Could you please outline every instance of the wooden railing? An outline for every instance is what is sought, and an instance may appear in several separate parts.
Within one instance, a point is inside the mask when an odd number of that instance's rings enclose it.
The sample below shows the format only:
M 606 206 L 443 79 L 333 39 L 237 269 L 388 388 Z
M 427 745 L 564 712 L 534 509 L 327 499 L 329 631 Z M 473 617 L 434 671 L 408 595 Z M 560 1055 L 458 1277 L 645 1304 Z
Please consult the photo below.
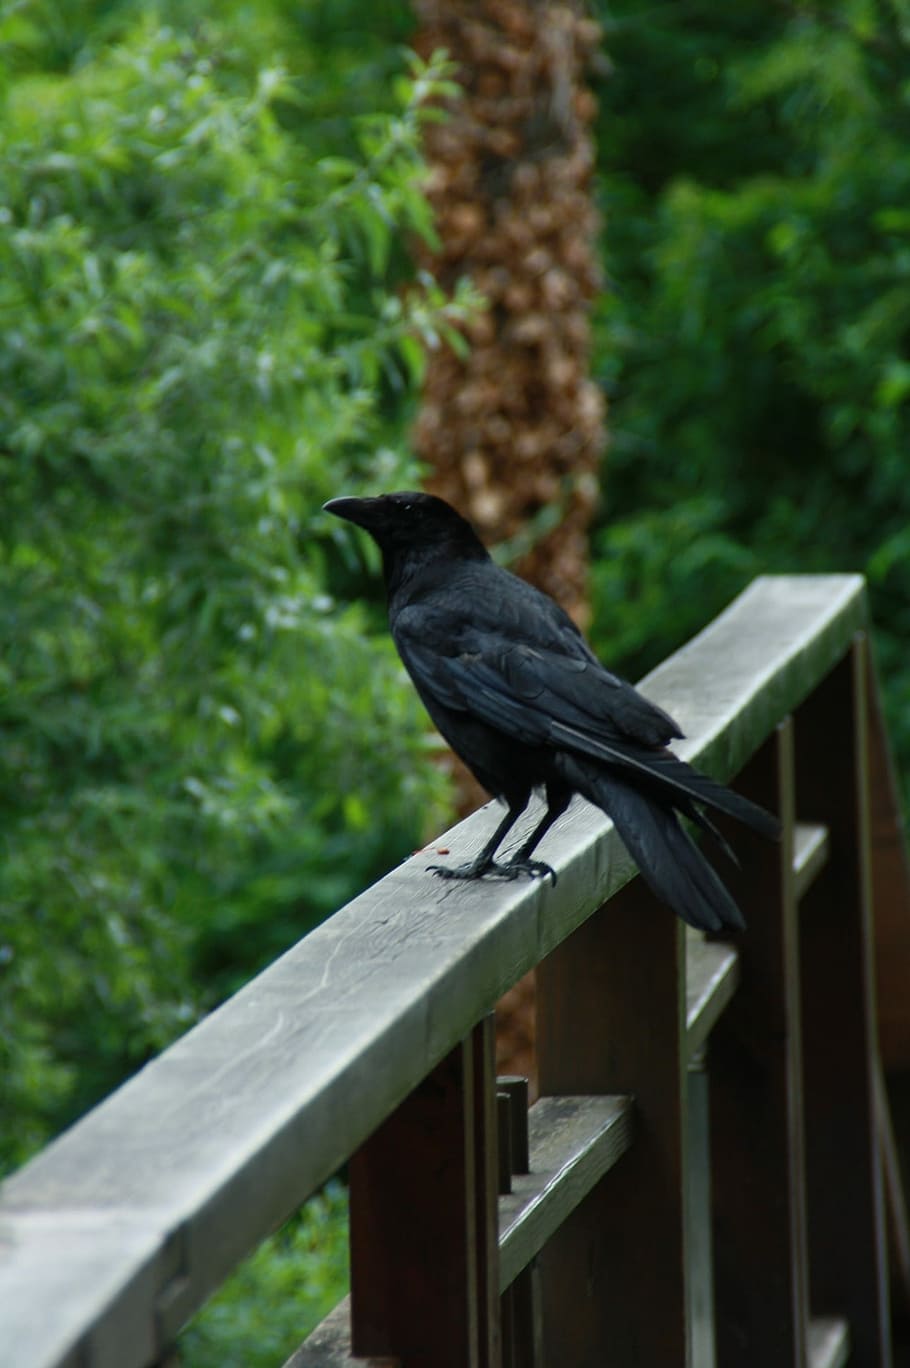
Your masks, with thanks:
M 626 1368 L 887 1365 L 890 1361 L 885 1196 L 898 1246 L 907 1226 L 894 1164 L 882 1168 L 882 1144 L 890 1135 L 876 1043 L 866 761 L 867 685 L 864 586 L 856 575 L 758 579 L 714 624 L 642 682 L 644 691 L 678 718 L 690 738 L 679 751 L 782 815 L 785 835 L 779 849 L 737 830 L 742 871 L 731 881 L 750 928 L 730 943 L 687 932 L 643 887 L 609 821 L 578 802 L 547 837 L 544 853 L 560 881 L 440 885 L 419 853 L 337 913 L 11 1178 L 0 1197 L 0 1364 L 7 1368 L 132 1368 L 166 1361 L 180 1328 L 245 1255 L 350 1158 L 352 1294 L 289 1361 L 296 1368 L 388 1361 L 410 1368 Z M 539 1100 L 527 1111 L 520 1080 L 495 1081 L 492 1010 L 505 991 L 536 965 Z M 485 808 L 442 837 L 454 860 L 476 849 L 492 818 Z

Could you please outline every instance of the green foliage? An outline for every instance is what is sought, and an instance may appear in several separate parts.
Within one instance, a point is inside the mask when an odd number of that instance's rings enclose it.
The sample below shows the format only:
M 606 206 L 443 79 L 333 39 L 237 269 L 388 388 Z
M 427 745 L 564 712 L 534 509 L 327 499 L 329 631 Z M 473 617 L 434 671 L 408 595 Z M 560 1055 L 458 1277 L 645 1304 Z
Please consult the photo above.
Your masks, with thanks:
M 430 233 L 418 151 L 422 96 L 449 83 L 442 60 L 399 76 L 396 109 L 355 119 L 340 152 L 325 127 L 306 140 L 296 115 L 300 92 L 274 48 L 269 61 L 193 7 L 193 25 L 170 27 L 130 6 L 97 5 L 81 46 L 72 39 L 77 7 L 63 5 L 45 31 L 50 6 L 22 4 L 6 15 L 0 35 L 9 58 L 0 145 L 3 191 L 0 209 L 0 717 L 4 760 L 0 783 L 4 854 L 0 877 L 0 1067 L 15 1128 L 3 1134 L 0 1162 L 15 1163 L 232 988 L 409 849 L 439 813 L 442 783 L 423 759 L 425 722 L 390 647 L 362 607 L 339 607 L 327 586 L 352 574 L 348 541 L 318 510 L 333 492 L 413 482 L 413 464 L 394 443 L 421 345 L 436 345 L 472 304 L 468 291 L 448 302 L 430 280 L 404 289 L 395 271 L 402 236 Z
M 595 589 L 607 649 L 615 660 L 614 627 L 630 674 L 651 666 L 759 571 L 863 570 L 868 576 L 893 733 L 904 772 L 910 776 L 910 669 L 902 643 L 910 637 L 910 487 L 907 452 L 910 447 L 910 207 L 908 18 L 902 7 L 851 0 L 824 7 L 746 3 L 725 12 L 700 0 L 684 9 L 621 0 L 604 12 L 615 77 L 602 88 L 602 152 L 608 269 L 616 288 L 603 303 L 599 334 L 602 377 L 613 399 L 606 518 L 596 544 Z
M 268 1240 L 229 1279 L 180 1339 L 180 1362 L 184 1368 L 273 1368 L 286 1360 L 348 1290 L 347 1193 L 339 1183 L 330 1183 L 320 1195 L 308 1202 L 301 1215 Z
M 747 583 L 759 569 L 756 556 L 718 529 L 725 513 L 718 498 L 706 495 L 620 519 L 603 529 L 597 538 L 600 556 L 593 569 L 600 629 L 607 640 L 603 648 L 605 658 L 633 662 L 632 673 L 639 674 L 670 652 L 655 646 L 655 636 L 659 642 L 681 642 L 691 637 L 727 604 L 729 583 Z
M 409 280 L 408 239 L 433 234 L 421 188 L 420 96 L 449 82 L 444 62 L 406 68 L 397 49 L 412 21 L 405 3 L 162 0 L 152 15 L 143 0 L 20 0 L 0 13 L 0 707 L 3 858 L 0 868 L 0 1069 L 4 1082 L 0 1167 L 17 1162 L 398 856 L 440 819 L 441 781 L 425 760 L 424 718 L 370 606 L 343 606 L 376 558 L 318 511 L 329 494 L 412 483 L 418 477 L 399 440 L 425 354 L 476 301 Z M 633 676 L 658 661 L 760 570 L 864 570 L 870 578 L 893 733 L 910 774 L 910 482 L 907 478 L 910 314 L 910 182 L 906 4 L 872 0 L 720 6 L 616 0 L 602 7 L 614 73 L 601 89 L 601 163 L 610 292 L 598 317 L 600 377 L 611 395 L 613 440 L 593 574 L 601 649 Z M 249 1260 L 188 1333 L 181 1350 L 191 1367 L 278 1361 L 344 1290 L 344 1198 L 334 1187 Z

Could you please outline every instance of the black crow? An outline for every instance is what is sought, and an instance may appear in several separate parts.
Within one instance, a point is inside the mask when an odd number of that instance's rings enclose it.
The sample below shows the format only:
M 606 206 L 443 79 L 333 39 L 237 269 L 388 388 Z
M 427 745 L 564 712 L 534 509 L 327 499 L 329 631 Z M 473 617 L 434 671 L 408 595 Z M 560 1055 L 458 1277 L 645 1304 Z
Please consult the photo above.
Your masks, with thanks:
M 334 498 L 324 509 L 365 529 L 382 552 L 391 631 L 402 660 L 438 730 L 490 793 L 505 802 L 508 811 L 487 843 L 472 861 L 456 867 L 430 866 L 445 879 L 556 875 L 549 865 L 531 858 L 541 838 L 578 792 L 610 816 L 650 888 L 690 925 L 710 930 L 744 926 L 742 915 L 719 876 L 677 820 L 680 813 L 714 836 L 729 855 L 733 853 L 702 809 L 707 807 L 732 816 L 768 838 L 779 837 L 779 822 L 771 814 L 688 765 L 666 748 L 682 732 L 670 716 L 599 662 L 574 623 L 551 598 L 494 563 L 468 522 L 442 499 L 420 492 L 397 492 L 370 498 Z M 538 788 L 546 790 L 547 810 L 540 823 L 506 864 L 495 862 L 495 852 Z

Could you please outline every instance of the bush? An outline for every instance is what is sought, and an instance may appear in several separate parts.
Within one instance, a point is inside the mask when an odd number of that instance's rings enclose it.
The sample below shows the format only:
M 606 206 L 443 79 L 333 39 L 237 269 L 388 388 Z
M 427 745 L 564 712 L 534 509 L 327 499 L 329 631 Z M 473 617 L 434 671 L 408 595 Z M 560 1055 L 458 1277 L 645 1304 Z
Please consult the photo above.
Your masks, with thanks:
M 903 645 L 910 631 L 910 482 L 906 479 L 910 428 L 910 330 L 910 165 L 905 152 L 910 124 L 905 78 L 909 36 L 896 11 L 850 0 L 823 9 L 745 4 L 723 14 L 707 3 L 654 10 L 640 0 L 624 0 L 604 13 L 616 75 L 603 86 L 601 147 L 609 272 L 617 287 L 604 301 L 600 321 L 600 372 L 613 398 L 605 523 L 596 539 L 594 579 L 601 635 L 617 642 L 632 674 L 657 662 L 759 571 L 862 571 L 868 576 L 892 733 L 904 774 L 910 777 L 910 670 Z
M 384 634 L 374 641 L 370 611 L 336 603 L 326 586 L 350 573 L 348 543 L 318 510 L 338 490 L 412 483 L 417 474 L 396 441 L 421 344 L 449 334 L 469 298 L 446 301 L 431 281 L 404 290 L 396 273 L 402 235 L 431 232 L 420 184 L 420 100 L 447 79 L 440 61 L 399 76 L 397 110 L 358 117 L 341 156 L 321 126 L 308 143 L 297 124 L 298 87 L 273 52 L 270 66 L 200 13 L 182 30 L 121 8 L 75 52 L 26 25 L 27 5 L 4 22 L 10 60 L 0 144 L 4 167 L 0 230 L 0 309 L 9 321 L 0 338 L 0 583 L 3 864 L 0 874 L 0 1065 L 7 1083 L 3 1163 L 18 1162 L 235 986 L 412 847 L 440 813 L 442 782 L 423 760 L 425 721 Z

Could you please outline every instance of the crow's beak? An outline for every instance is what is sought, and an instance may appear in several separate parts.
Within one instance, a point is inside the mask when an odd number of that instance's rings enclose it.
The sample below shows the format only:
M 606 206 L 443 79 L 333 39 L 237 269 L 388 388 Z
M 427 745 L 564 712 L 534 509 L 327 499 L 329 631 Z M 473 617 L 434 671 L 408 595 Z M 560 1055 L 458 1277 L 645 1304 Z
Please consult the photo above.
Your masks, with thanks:
M 379 501 L 374 498 L 338 497 L 330 500 L 323 505 L 323 510 L 369 530 L 374 519 L 376 506 Z

